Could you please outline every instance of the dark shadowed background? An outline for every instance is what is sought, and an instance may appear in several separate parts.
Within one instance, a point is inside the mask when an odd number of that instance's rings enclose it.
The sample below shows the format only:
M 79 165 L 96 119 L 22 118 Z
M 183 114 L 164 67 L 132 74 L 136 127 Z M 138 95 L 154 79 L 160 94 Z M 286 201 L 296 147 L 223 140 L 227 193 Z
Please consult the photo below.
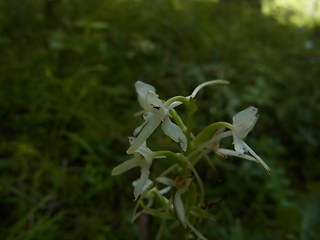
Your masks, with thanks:
M 200 107 L 194 127 L 195 132 L 213 121 L 232 121 L 233 114 L 250 106 L 259 107 L 260 117 L 254 129 L 246 141 L 266 162 L 272 169 L 272 175 L 266 174 L 263 168 L 245 160 L 212 158 L 219 175 L 208 169 L 205 162 L 198 166 L 205 182 L 208 211 L 216 216 L 215 220 L 199 223 L 196 227 L 210 239 L 239 240 L 297 239 L 308 240 L 320 239 L 320 162 L 319 158 L 320 120 L 320 28 L 315 17 L 319 12 L 318 1 L 304 1 L 309 4 L 305 18 L 294 16 L 292 11 L 264 11 L 265 4 L 275 1 L 225 0 L 218 1 L 202 0 L 50 0 L 0 1 L 0 240 L 104 240 L 139 239 L 139 227 L 130 221 L 134 205 L 131 182 L 140 176 L 138 169 L 116 177 L 109 175 L 112 168 L 130 157 L 125 152 L 129 145 L 127 138 L 142 121 L 139 117 L 134 118 L 133 114 L 140 110 L 134 88 L 135 81 L 140 80 L 153 84 L 162 99 L 177 95 L 188 95 L 197 84 L 212 79 L 227 79 L 231 85 L 208 87 L 199 94 L 198 102 Z M 163 239 L 180 239 L 176 233 L 183 230 L 177 224 L 168 222 Z M 160 133 L 152 137 L 151 149 L 158 149 L 172 142 Z M 153 240 L 159 225 L 158 219 L 149 219 L 149 239 Z

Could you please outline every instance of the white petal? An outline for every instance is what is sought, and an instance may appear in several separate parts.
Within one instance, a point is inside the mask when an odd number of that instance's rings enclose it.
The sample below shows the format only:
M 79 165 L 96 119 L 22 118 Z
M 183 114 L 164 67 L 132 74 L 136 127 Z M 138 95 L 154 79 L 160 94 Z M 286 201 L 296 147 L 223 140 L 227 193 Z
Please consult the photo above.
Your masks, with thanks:
M 187 220 L 185 215 L 185 211 L 181 197 L 181 191 L 179 190 L 178 189 L 174 197 L 174 207 L 178 217 L 185 229 L 187 226 Z
M 172 180 L 172 179 L 165 177 L 159 177 L 155 180 L 158 182 L 168 186 L 174 187 L 176 185 L 175 181 Z
M 255 157 L 260 164 L 265 168 L 268 173 L 272 172 L 271 171 L 269 167 L 267 165 L 254 151 L 253 151 L 244 141 L 243 144 L 246 150 L 250 152 L 251 153 L 253 157 Z
M 114 168 L 113 168 L 111 173 L 114 177 L 114 175 L 118 175 L 135 167 L 139 166 L 138 161 L 138 159 L 134 158 L 127 160 L 121 164 Z
M 252 129 L 254 126 L 258 118 L 258 109 L 254 107 L 248 107 L 248 108 L 236 114 L 233 118 L 234 134 L 236 134 L 239 138 L 244 139 Z
M 137 183 L 137 184 L 134 189 L 134 193 L 135 199 L 136 200 L 144 190 L 145 187 L 148 182 L 150 171 L 149 172 L 150 165 L 149 165 L 141 168 L 141 174 L 140 178 Z
M 169 117 L 166 117 L 161 125 L 162 128 L 164 133 L 176 142 L 180 143 L 181 147 L 184 150 L 182 151 L 186 151 L 187 147 L 187 139 L 185 135 L 180 128 L 176 124 L 172 123 Z
M 131 154 L 139 148 L 153 132 L 158 126 L 160 124 L 161 120 L 156 118 L 151 118 L 145 126 L 141 131 L 139 135 L 135 139 L 132 144 L 127 151 L 128 154 Z

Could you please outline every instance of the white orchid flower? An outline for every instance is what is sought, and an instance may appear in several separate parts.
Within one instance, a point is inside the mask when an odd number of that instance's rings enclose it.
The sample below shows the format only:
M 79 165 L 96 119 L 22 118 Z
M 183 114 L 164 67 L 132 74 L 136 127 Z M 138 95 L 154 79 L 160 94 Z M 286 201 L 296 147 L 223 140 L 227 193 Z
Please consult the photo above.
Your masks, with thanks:
M 133 216 L 131 222 L 135 221 L 142 213 L 148 213 L 151 208 L 153 206 L 155 198 L 160 198 L 163 204 L 166 205 L 172 205 L 169 201 L 164 195 L 171 190 L 170 186 L 164 188 L 160 190 L 155 187 L 154 187 L 150 189 L 149 186 L 151 186 L 152 182 L 150 179 L 147 184 L 143 193 L 138 201 L 134 211 Z M 142 211 L 141 209 L 138 213 L 139 206 L 142 206 Z M 134 181 L 133 183 L 134 187 L 138 181 Z
M 145 122 L 134 131 L 134 135 L 138 135 L 134 141 L 127 151 L 128 154 L 135 152 L 141 145 L 153 132 L 160 124 L 163 131 L 169 137 L 176 142 L 180 143 L 182 149 L 186 152 L 187 146 L 187 139 L 180 127 L 179 127 L 170 120 L 170 116 L 169 111 L 182 103 L 178 101 L 172 103 L 164 102 L 164 103 L 160 100 L 155 92 L 155 88 L 151 85 L 144 83 L 138 80 L 135 85 L 136 90 L 138 95 L 138 99 L 141 106 L 144 110 L 144 115 L 143 115 Z
M 135 200 L 139 197 L 142 192 L 150 185 L 150 181 L 149 176 L 150 172 L 150 168 L 152 164 L 153 158 L 153 152 L 147 147 L 145 142 L 143 142 L 139 147 L 139 148 L 134 151 L 133 154 L 134 157 L 126 161 L 114 168 L 113 169 L 111 174 L 114 175 L 118 175 L 131 169 L 135 167 L 140 167 L 141 169 L 141 174 L 140 179 L 135 182 L 134 187 L 134 192 Z M 130 143 L 134 142 L 134 138 L 129 138 Z
M 217 132 L 208 142 L 203 145 L 203 147 L 209 150 L 213 150 L 215 152 L 219 155 L 224 157 L 229 156 L 233 156 L 238 157 L 252 161 L 254 161 L 260 164 L 265 168 L 267 172 L 271 172 L 270 168 L 267 165 L 243 140 L 253 128 L 258 118 L 258 109 L 254 107 L 248 107 L 248 108 L 236 114 L 233 118 L 233 129 L 225 132 Z M 222 139 L 231 136 L 233 137 L 233 144 L 235 150 L 224 149 L 219 147 L 219 141 Z M 249 152 L 252 156 L 244 153 Z
M 248 108 L 236 114 L 233 118 L 233 124 L 234 128 L 232 131 L 233 141 L 234 147 L 237 152 L 242 153 L 246 152 L 248 149 L 245 144 L 243 140 L 253 128 L 256 123 L 258 119 L 258 109 L 254 107 L 248 107 Z
M 186 214 L 185 210 L 181 196 L 187 191 L 192 181 L 192 178 L 187 176 L 178 176 L 175 180 L 165 177 L 159 177 L 155 180 L 165 185 L 172 187 L 176 189 L 173 200 L 173 206 L 178 218 L 182 224 L 184 228 L 185 228 L 189 227 L 193 233 L 197 236 L 197 239 L 202 240 L 206 240 L 206 239 L 189 221 L 186 216 Z
M 148 178 L 146 182 L 143 186 L 142 192 L 144 192 L 154 183 L 149 179 Z M 132 185 L 134 188 L 138 186 L 136 185 L 138 185 L 140 181 L 139 180 L 141 179 L 139 179 L 134 181 L 133 180 Z
M 257 161 L 259 163 L 270 173 L 270 169 L 264 161 L 246 144 L 243 140 L 253 128 L 256 123 L 258 119 L 258 109 L 254 107 L 248 107 L 248 108 L 236 114 L 233 118 L 233 123 L 234 129 L 232 130 L 233 142 L 235 150 L 237 153 L 244 154 L 245 152 L 249 152 Z M 249 160 L 251 159 L 245 158 Z
M 164 185 L 176 188 L 176 191 L 174 197 L 174 202 L 173 204 L 179 220 L 181 221 L 182 225 L 186 228 L 188 224 L 188 220 L 187 220 L 184 206 L 181 197 L 181 195 L 187 191 L 189 187 L 192 180 L 190 177 L 177 177 L 175 181 L 169 178 L 165 177 L 159 177 L 155 180 L 160 183 L 165 184 Z

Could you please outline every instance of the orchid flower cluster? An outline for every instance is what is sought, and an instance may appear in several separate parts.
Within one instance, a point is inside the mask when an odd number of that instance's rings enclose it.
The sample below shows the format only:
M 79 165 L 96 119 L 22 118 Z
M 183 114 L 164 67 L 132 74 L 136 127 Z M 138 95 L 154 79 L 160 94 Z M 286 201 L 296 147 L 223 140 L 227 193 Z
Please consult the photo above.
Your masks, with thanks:
M 229 156 L 242 158 L 260 164 L 270 173 L 269 166 L 243 141 L 253 128 L 258 118 L 258 109 L 254 107 L 249 107 L 241 111 L 234 116 L 231 123 L 225 122 L 216 122 L 209 125 L 197 134 L 193 134 L 190 127 L 185 124 L 175 109 L 180 105 L 184 105 L 189 121 L 197 110 L 196 99 L 197 93 L 205 86 L 220 84 L 229 84 L 224 80 L 213 80 L 201 84 L 188 96 L 176 96 L 165 101 L 160 99 L 153 86 L 139 81 L 135 83 L 138 100 L 143 110 L 137 114 L 143 116 L 144 122 L 134 130 L 133 136 L 129 138 L 130 146 L 126 152 L 133 157 L 111 170 L 113 175 L 118 175 L 136 167 L 140 168 L 141 175 L 139 179 L 133 182 L 134 191 L 133 192 L 136 205 L 133 216 L 133 220 L 144 213 L 162 218 L 163 225 L 166 220 L 175 219 L 179 221 L 184 228 L 189 228 L 198 239 L 206 239 L 194 226 L 195 222 L 200 218 L 210 219 L 212 217 L 204 208 L 204 187 L 200 176 L 195 167 L 200 160 L 214 153 L 224 158 Z M 177 152 L 165 150 L 153 151 L 147 147 L 147 140 L 159 126 L 166 135 L 179 145 Z M 157 160 L 160 167 L 163 160 L 172 164 L 164 170 L 160 175 L 154 176 L 150 173 L 153 162 Z M 220 146 L 222 140 L 231 136 L 233 140 L 233 148 L 229 149 Z

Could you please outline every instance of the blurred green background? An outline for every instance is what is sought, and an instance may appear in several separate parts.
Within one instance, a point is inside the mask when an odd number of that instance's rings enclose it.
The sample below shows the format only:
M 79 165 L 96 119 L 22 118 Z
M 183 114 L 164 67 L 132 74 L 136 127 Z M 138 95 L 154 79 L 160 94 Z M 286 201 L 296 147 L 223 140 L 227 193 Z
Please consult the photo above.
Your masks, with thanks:
M 230 121 L 235 113 L 251 105 L 259 108 L 260 118 L 254 130 L 247 138 L 247 142 L 266 162 L 272 169 L 272 175 L 266 174 L 263 168 L 241 159 L 213 159 L 219 175 L 207 168 L 205 162 L 198 166 L 206 185 L 208 211 L 216 216 L 215 220 L 198 224 L 197 228 L 209 239 L 232 239 L 261 240 L 266 239 L 315 240 L 320 238 L 320 163 L 319 158 L 320 120 L 320 26 L 317 25 L 320 5 L 317 1 L 302 1 L 314 10 L 305 14 L 270 7 L 274 0 L 223 0 L 219 1 L 201 0 L 30 0 L 0 1 L 0 197 L 0 239 L 9 240 L 75 240 L 87 240 L 139 239 L 139 227 L 130 221 L 134 205 L 131 182 L 139 176 L 139 169 L 118 177 L 110 177 L 111 168 L 130 157 L 125 154 L 128 144 L 127 138 L 142 119 L 132 117 L 139 109 L 133 82 L 140 80 L 153 84 L 162 98 L 190 94 L 194 87 L 205 80 L 226 79 L 232 83 L 228 86 L 208 87 L 200 93 L 198 101 L 200 107 L 194 128 L 195 132 L 213 121 Z M 163 239 L 179 239 L 180 226 L 169 222 Z M 162 133 L 152 138 L 151 148 L 156 149 L 171 143 Z M 149 239 L 154 239 L 159 222 L 151 218 L 149 225 Z

